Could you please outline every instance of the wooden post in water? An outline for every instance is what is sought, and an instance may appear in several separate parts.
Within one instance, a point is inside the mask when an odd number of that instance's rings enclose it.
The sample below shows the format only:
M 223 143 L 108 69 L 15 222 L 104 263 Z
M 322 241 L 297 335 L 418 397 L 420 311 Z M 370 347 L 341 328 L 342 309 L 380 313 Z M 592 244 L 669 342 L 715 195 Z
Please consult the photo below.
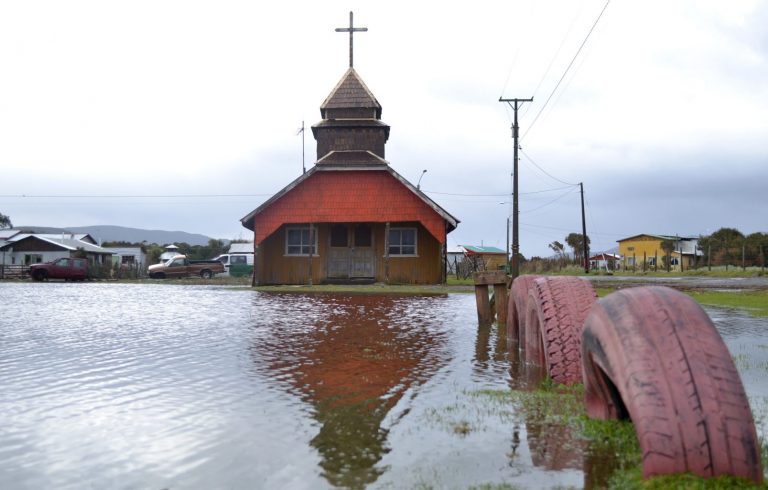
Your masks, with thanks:
M 475 291 L 477 307 L 478 319 L 479 324 L 483 326 L 491 324 L 493 320 L 493 316 L 491 310 L 489 295 L 489 289 L 487 284 L 475 284 Z
M 507 308 L 507 276 L 504 271 L 481 271 L 474 274 L 475 291 L 478 317 L 478 321 L 481 326 L 492 324 L 495 316 L 499 325 L 506 324 Z M 494 289 L 494 307 L 492 310 L 489 294 L 489 287 L 491 284 Z

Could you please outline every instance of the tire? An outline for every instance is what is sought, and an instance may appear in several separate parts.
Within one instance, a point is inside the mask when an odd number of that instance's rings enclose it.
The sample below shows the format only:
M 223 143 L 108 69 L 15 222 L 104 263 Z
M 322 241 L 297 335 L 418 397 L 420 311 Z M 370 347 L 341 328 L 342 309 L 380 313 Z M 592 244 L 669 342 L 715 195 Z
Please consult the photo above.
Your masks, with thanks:
M 150 278 L 155 279 L 165 279 L 165 274 L 161 272 L 157 273 L 155 273 L 150 275 Z
M 211 279 L 213 275 L 211 270 L 209 270 L 205 269 L 207 270 L 202 270 L 200 273 L 200 277 L 204 279 Z
M 37 270 L 39 271 L 35 271 L 33 275 L 33 279 L 36 281 L 47 281 L 48 279 L 48 275 L 47 271 L 43 270 Z
M 590 310 L 597 300 L 596 292 L 590 283 L 577 277 L 559 276 L 555 277 L 540 277 L 534 281 L 529 293 L 525 319 L 525 360 L 545 367 L 546 374 L 555 382 L 565 384 L 573 384 L 582 381 L 581 350 L 581 339 L 583 323 Z
M 525 275 L 516 277 L 513 282 L 509 296 L 508 302 L 507 323 L 506 321 L 508 349 L 519 348 L 524 345 L 524 325 L 525 313 L 527 308 L 528 294 L 534 280 L 540 276 L 533 275 Z
M 694 300 L 670 288 L 653 286 L 632 288 L 610 294 L 598 302 L 585 321 L 582 346 L 585 399 L 589 416 L 602 419 L 629 418 L 633 421 L 643 456 L 643 477 L 674 473 L 690 472 L 703 477 L 730 475 L 749 479 L 759 484 L 763 479 L 758 442 L 753 418 L 741 380 L 728 350 L 708 316 Z

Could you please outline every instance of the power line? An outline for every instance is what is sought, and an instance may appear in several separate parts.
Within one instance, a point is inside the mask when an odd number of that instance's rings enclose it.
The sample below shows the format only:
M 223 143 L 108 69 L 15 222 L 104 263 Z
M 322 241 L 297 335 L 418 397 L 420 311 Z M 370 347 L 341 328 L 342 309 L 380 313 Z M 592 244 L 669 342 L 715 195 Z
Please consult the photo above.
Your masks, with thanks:
M 534 91 L 532 96 L 535 97 L 538 91 L 549 72 L 560 52 L 565 44 L 565 42 L 569 35 L 576 21 L 583 6 L 583 3 L 582 6 L 577 13 L 573 18 L 555 53 L 551 59 L 544 73 L 538 83 Z M 525 117 L 525 116 L 532 106 L 533 105 L 529 105 L 523 112 L 520 117 Z
M 575 187 L 573 187 L 567 192 L 566 192 L 552 200 L 542 205 L 530 210 L 526 210 L 525 212 L 528 213 L 536 211 L 552 204 L 556 202 L 566 196 L 572 193 L 575 189 Z
M 577 186 L 577 184 L 566 182 L 554 176 L 545 170 L 539 165 L 528 155 L 521 149 L 521 153 L 538 169 L 543 173 L 554 180 L 559 182 L 568 186 Z
M 234 197 L 259 197 L 270 196 L 274 194 L 184 194 L 162 195 L 43 195 L 21 194 L 7 194 L 5 195 L 0 195 L 0 198 L 60 198 L 64 199 L 69 198 L 211 198 Z
M 473 197 L 509 197 L 513 194 L 510 193 L 498 194 L 472 194 L 454 193 L 442 192 L 427 190 L 423 190 L 423 192 L 431 194 L 446 195 L 452 196 Z M 549 192 L 553 192 L 565 189 L 569 187 L 561 187 L 559 188 L 547 189 L 535 191 L 524 192 L 518 193 L 521 195 L 527 195 L 544 193 Z
M 529 125 L 525 133 L 523 134 L 522 139 L 529 133 L 555 93 L 566 76 L 571 67 L 582 50 L 594 29 L 598 23 L 610 2 L 610 0 L 607 0 L 603 8 L 585 37 L 583 41 L 575 54 L 552 91 L 541 108 L 536 115 L 533 120 Z

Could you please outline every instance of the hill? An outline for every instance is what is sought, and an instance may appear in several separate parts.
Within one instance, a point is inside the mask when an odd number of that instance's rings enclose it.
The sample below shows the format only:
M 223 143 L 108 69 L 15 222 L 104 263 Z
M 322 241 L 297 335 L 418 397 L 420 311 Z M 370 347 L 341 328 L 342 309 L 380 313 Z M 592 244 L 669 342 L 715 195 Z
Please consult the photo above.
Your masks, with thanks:
M 61 228 L 57 228 L 34 226 L 16 226 L 15 229 L 33 231 L 40 233 L 86 233 L 91 235 L 95 240 L 103 242 L 112 241 L 124 241 L 134 243 L 140 243 L 144 241 L 161 245 L 186 242 L 191 245 L 207 245 L 211 237 L 200 234 L 196 234 L 178 231 L 150 230 L 109 225 L 95 225 L 91 226 L 84 226 Z

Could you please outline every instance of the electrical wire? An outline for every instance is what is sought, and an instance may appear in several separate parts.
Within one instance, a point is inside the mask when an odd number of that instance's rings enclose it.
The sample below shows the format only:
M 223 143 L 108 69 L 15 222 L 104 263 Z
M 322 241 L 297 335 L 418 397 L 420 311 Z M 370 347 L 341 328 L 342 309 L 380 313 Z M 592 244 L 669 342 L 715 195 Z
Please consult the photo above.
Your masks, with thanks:
M 543 105 L 527 128 L 527 129 L 520 139 L 525 139 L 526 135 L 529 133 L 555 93 L 566 76 L 568 72 L 585 45 L 590 36 L 594 30 L 610 2 L 610 0 L 607 0 L 606 3 L 601 11 L 576 52 L 557 83 Z
M 568 186 L 578 186 L 578 184 L 566 182 L 554 176 L 545 170 L 538 164 L 526 153 L 521 149 L 520 152 L 538 169 L 543 173 L 554 180 Z
M 45 195 L 17 194 L 13 195 L 10 194 L 6 195 L 0 195 L 0 198 L 84 198 L 211 198 L 234 197 L 257 197 L 270 196 L 274 194 L 185 194 L 163 195 Z
M 566 192 L 554 199 L 544 204 L 533 209 L 523 211 L 521 212 L 529 213 L 533 212 L 548 206 L 554 203 L 572 193 L 575 189 L 575 187 L 573 187 L 568 191 Z
M 551 59 L 544 73 L 540 79 L 531 97 L 531 98 L 535 98 L 538 91 L 562 49 L 565 44 L 565 42 L 569 35 L 583 7 L 583 2 L 579 10 L 573 18 L 555 53 Z M 532 104 L 528 104 L 525 108 L 520 117 L 523 119 L 532 106 Z

